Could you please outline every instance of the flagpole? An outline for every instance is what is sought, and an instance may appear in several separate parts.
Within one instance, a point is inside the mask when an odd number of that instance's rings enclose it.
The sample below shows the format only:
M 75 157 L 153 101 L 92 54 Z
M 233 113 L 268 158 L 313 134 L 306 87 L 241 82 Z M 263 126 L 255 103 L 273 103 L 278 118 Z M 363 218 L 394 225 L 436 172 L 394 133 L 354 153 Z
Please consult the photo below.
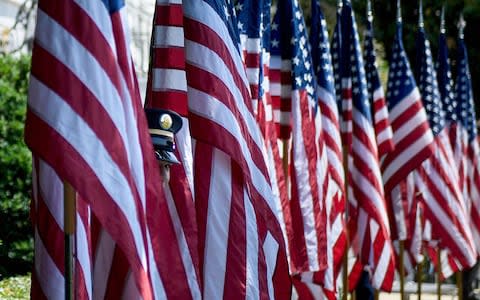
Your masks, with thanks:
M 404 264 L 404 240 L 399 240 L 399 261 L 400 281 L 400 293 L 401 299 L 404 299 L 404 285 L 405 281 L 404 279 L 405 275 Z
M 349 239 L 348 222 L 348 156 L 347 149 L 346 145 L 343 145 L 344 174 L 345 182 L 344 180 L 345 198 L 345 225 L 346 245 L 344 254 L 343 259 L 343 294 L 342 300 L 348 300 L 348 253 L 350 245 Z
M 423 258 L 419 263 L 417 267 L 417 288 L 418 300 L 421 300 L 422 290 L 422 277 L 424 260 Z
M 437 299 L 440 300 L 441 300 L 441 251 L 439 247 L 437 250 Z
M 459 300 L 463 300 L 463 278 L 461 270 L 456 273 L 457 287 L 457 291 L 458 298 Z
M 64 218 L 65 260 L 65 300 L 74 300 L 74 264 L 73 262 L 74 258 L 74 240 L 75 228 L 76 206 L 76 193 L 72 186 L 68 182 L 64 182 Z

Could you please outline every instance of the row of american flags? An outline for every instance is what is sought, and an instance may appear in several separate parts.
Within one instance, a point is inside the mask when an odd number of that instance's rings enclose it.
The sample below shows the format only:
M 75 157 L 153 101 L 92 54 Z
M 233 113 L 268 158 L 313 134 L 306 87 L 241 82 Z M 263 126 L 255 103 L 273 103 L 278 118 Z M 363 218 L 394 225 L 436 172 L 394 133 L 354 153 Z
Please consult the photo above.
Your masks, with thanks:
M 435 264 L 440 252 L 443 276 L 471 267 L 477 260 L 480 247 L 480 161 L 472 88 L 462 28 L 458 40 L 456 80 L 451 75 L 443 21 L 436 65 L 420 18 L 416 46 L 417 56 L 412 70 L 402 43 L 402 23 L 400 6 L 389 68 L 386 94 L 380 82 L 374 46 L 373 16 L 370 10 L 362 46 L 350 0 L 339 1 L 337 20 L 331 40 L 319 0 L 311 0 L 312 23 L 307 26 L 298 0 L 278 0 L 273 11 L 271 0 L 157 0 L 153 19 L 149 76 L 145 102 L 141 98 L 133 64 L 123 2 L 119 0 L 103 1 L 75 0 L 39 1 L 32 62 L 25 139 L 33 154 L 33 196 L 31 212 L 35 236 L 35 253 L 31 295 L 35 299 L 61 299 L 65 297 L 63 182 L 71 184 L 77 192 L 74 266 L 76 299 L 289 299 L 294 295 L 302 299 L 337 299 L 344 255 L 348 255 L 348 290 L 354 287 L 363 269 L 368 271 L 374 288 L 390 292 L 398 262 L 398 241 L 406 243 L 405 265 L 410 273 L 427 253 Z M 176 156 L 182 164 L 171 166 L 171 180 L 162 185 L 144 114 L 144 107 L 170 109 L 182 116 L 183 126 L 176 136 Z

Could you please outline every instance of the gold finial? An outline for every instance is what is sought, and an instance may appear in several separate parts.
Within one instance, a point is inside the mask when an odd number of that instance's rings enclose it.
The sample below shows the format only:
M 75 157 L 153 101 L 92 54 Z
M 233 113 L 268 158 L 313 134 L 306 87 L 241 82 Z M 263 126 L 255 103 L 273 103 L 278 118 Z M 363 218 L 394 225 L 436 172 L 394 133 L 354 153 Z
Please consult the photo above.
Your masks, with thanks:
M 173 124 L 173 121 L 170 115 L 168 114 L 162 114 L 159 119 L 159 125 L 160 125 L 162 129 L 167 130 L 171 128 Z

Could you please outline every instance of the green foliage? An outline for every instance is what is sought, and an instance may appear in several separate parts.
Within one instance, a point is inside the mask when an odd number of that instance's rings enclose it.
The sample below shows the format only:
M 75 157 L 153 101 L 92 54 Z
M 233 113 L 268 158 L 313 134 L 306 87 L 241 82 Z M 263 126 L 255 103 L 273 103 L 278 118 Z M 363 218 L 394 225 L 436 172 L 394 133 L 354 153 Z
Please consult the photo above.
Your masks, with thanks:
M 29 208 L 31 184 L 31 155 L 23 141 L 23 130 L 26 111 L 26 103 L 30 62 L 30 58 L 26 56 L 18 58 L 8 56 L 0 56 L 0 194 L 0 278 L 29 271 L 33 255 L 32 246 L 32 232 L 29 217 Z
M 30 299 L 30 276 L 19 276 L 17 277 L 13 277 L 0 281 L 0 299 Z

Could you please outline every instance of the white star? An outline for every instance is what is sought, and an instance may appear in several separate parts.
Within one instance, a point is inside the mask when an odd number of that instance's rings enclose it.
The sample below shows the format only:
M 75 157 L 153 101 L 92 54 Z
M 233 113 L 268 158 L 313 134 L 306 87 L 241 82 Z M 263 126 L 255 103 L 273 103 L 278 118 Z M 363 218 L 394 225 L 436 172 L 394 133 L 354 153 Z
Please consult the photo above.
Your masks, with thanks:
M 298 57 L 294 57 L 293 59 L 293 63 L 296 67 L 298 65 L 300 61 Z
M 272 31 L 278 30 L 278 23 L 275 23 L 275 22 L 271 24 L 271 27 Z
M 237 2 L 236 9 L 237 11 L 241 11 L 243 8 L 243 4 L 239 2 L 238 4 Z

